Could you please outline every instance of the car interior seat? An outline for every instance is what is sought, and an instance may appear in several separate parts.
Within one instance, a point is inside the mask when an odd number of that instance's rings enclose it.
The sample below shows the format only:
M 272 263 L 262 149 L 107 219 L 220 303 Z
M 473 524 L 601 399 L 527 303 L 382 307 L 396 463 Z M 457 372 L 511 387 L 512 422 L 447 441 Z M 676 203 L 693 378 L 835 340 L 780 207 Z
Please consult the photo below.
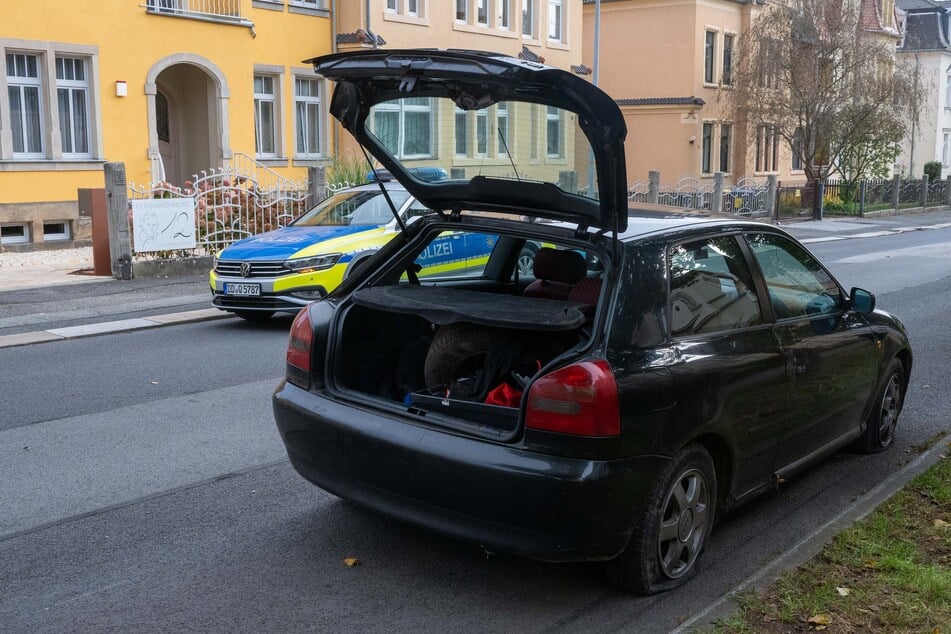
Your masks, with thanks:
M 575 285 L 586 278 L 587 269 L 584 257 L 576 251 L 543 247 L 535 255 L 533 270 L 536 280 L 527 287 L 522 294 L 527 297 L 531 297 L 561 300 L 568 300 L 570 294 Z

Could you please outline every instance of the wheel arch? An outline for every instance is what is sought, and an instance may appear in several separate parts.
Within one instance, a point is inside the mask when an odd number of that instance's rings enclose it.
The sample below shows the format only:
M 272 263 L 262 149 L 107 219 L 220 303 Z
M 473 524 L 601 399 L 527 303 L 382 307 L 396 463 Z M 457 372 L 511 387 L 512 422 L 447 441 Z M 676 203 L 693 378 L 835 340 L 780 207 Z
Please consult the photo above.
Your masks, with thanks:
M 714 433 L 706 433 L 692 439 L 688 444 L 699 444 L 707 450 L 713 460 L 717 481 L 717 517 L 725 508 L 733 489 L 733 475 L 735 471 L 734 462 L 734 452 L 724 437 Z

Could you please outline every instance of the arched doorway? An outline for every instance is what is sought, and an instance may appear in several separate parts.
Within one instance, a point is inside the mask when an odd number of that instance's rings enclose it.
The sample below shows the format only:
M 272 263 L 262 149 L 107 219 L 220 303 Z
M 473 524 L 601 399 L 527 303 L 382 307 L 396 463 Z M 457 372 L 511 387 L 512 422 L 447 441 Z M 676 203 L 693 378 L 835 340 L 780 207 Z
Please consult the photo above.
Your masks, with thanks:
M 231 158 L 228 136 L 228 87 L 225 78 L 214 64 L 202 57 L 189 54 L 178 54 L 166 58 L 155 64 L 148 74 L 146 85 L 148 100 L 149 147 L 148 152 L 151 163 L 151 178 L 153 182 L 163 179 L 175 185 L 181 185 L 203 171 L 221 167 L 223 162 Z

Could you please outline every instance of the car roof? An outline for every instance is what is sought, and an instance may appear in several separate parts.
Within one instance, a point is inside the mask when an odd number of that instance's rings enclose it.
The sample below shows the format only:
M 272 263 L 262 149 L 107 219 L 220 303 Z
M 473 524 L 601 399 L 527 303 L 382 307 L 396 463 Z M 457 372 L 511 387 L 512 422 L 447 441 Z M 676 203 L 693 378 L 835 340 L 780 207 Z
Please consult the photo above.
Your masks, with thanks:
M 632 210 L 633 214 L 629 215 L 627 230 L 619 235 L 619 239 L 626 242 L 640 240 L 658 235 L 674 233 L 701 233 L 720 229 L 724 230 L 775 229 L 775 226 L 764 222 L 727 216 L 703 216 L 673 212 L 667 215 L 639 215 L 637 210 Z

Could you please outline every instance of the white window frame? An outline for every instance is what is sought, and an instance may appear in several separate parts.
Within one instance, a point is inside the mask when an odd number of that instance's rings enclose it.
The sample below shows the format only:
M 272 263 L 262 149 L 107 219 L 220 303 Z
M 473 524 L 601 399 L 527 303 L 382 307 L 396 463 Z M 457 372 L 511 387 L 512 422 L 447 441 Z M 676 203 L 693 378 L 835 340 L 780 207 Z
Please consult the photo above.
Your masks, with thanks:
M 289 0 L 289 6 L 295 6 L 308 9 L 318 10 L 322 10 L 326 9 L 325 2 L 327 0 Z M 268 0 L 273 2 L 275 0 Z
M 61 241 L 65 241 L 69 240 L 71 236 L 70 229 L 70 222 L 67 220 L 52 220 L 43 222 L 43 242 Z M 63 224 L 63 232 L 47 232 L 47 226 L 54 224 Z
M 945 108 L 951 109 L 951 72 L 946 74 L 946 80 L 945 103 Z
M 57 95 L 57 104 L 60 127 L 60 139 L 63 157 L 71 159 L 82 158 L 92 158 L 91 150 L 92 144 L 90 138 L 91 127 L 89 121 L 90 111 L 88 62 L 85 58 L 65 55 L 58 55 L 54 63 L 57 69 L 56 87 Z M 76 92 L 81 92 L 85 111 L 85 137 L 86 151 L 80 152 L 75 151 L 77 137 L 75 127 L 74 96 Z M 66 90 L 69 96 L 67 106 L 68 110 L 65 114 L 68 120 L 70 137 L 68 140 L 73 151 L 66 152 L 67 139 L 63 138 L 64 114 L 59 108 L 59 90 Z M 65 71 L 66 62 L 71 62 L 75 69 L 77 61 L 83 70 L 83 79 L 59 79 L 58 70 L 61 60 Z
M 398 112 L 397 143 L 397 151 L 393 152 L 394 157 L 401 160 L 427 159 L 436 156 L 436 108 L 434 100 L 430 99 L 427 105 L 417 104 L 407 104 L 403 102 L 395 103 L 381 103 L 373 107 L 373 111 Z M 430 117 L 430 129 L 429 152 L 424 154 L 404 154 L 405 144 L 405 116 L 406 112 L 428 112 Z
M 295 158 L 310 159 L 323 158 L 326 154 L 326 128 L 323 101 L 324 103 L 325 86 L 324 81 L 316 75 L 306 75 L 296 73 L 292 75 L 293 80 L 294 118 L 294 154 Z M 315 106 L 317 114 L 317 148 L 313 151 L 305 151 L 313 148 L 307 148 L 302 152 L 298 144 L 300 137 L 298 110 L 302 104 L 305 109 L 303 137 L 305 146 L 307 145 L 309 126 L 309 121 L 307 117 L 308 106 Z M 317 87 L 317 95 L 298 95 L 298 82 L 314 83 Z
M 707 29 L 704 32 L 704 50 L 703 83 L 706 85 L 712 85 L 716 83 L 717 79 L 716 67 L 717 55 L 717 46 L 718 34 L 715 30 Z
M 470 15 L 470 0 L 456 0 L 456 6 L 454 10 L 456 22 L 462 24 L 468 24 Z M 462 11 L 463 17 L 459 17 L 460 8 Z
M 497 0 L 496 9 L 497 14 L 496 15 L 497 28 L 501 30 L 508 31 L 512 31 L 512 0 Z
M 279 120 L 280 101 L 279 97 L 281 76 L 263 72 L 254 72 L 255 84 L 257 77 L 271 79 L 272 93 L 260 92 L 254 87 L 254 119 L 255 141 L 255 156 L 264 159 L 274 159 L 280 157 L 280 129 Z M 262 144 L 262 132 L 261 110 L 258 104 L 267 102 L 272 104 L 272 130 L 273 152 L 261 151 Z
M 386 0 L 386 4 L 385 9 L 387 12 L 394 13 L 399 13 L 399 6 L 400 0 Z
M 45 171 L 58 164 L 74 169 L 83 170 L 101 169 L 103 141 L 102 136 L 102 100 L 100 95 L 99 50 L 98 46 L 49 41 L 29 40 L 0 37 L 0 171 Z M 25 54 L 37 57 L 40 88 L 40 120 L 42 153 L 14 153 L 8 79 L 6 72 L 6 54 Z M 88 151 L 84 153 L 63 153 L 58 106 L 58 98 L 55 60 L 59 57 L 77 58 L 84 60 L 84 74 L 87 85 L 86 102 Z
M 491 13 L 491 4 L 490 0 L 476 0 L 475 5 L 475 10 L 474 14 L 475 24 L 479 26 L 488 27 L 491 19 L 490 15 Z M 484 21 L 480 19 L 479 12 L 480 8 L 484 8 Z
M 534 40 L 538 40 L 537 25 L 537 19 L 538 11 L 537 6 L 538 0 L 523 0 L 521 15 L 521 34 L 523 38 Z M 526 32 L 526 23 L 528 26 L 528 32 Z
M 942 166 L 948 166 L 951 159 L 951 130 L 945 129 L 943 132 L 942 161 Z
M 489 124 L 489 109 L 482 109 L 475 112 L 475 124 L 474 129 L 475 135 L 474 156 L 482 158 L 488 156 L 489 152 L 490 131 Z M 480 146 L 479 133 L 480 126 L 484 126 L 484 146 Z
M 565 31 L 566 21 L 564 0 L 548 0 L 548 22 L 547 37 L 548 41 L 562 43 L 566 42 Z M 553 26 L 557 25 L 557 33 L 553 35 Z
M 509 110 L 510 102 L 500 101 L 495 108 L 495 121 L 496 153 L 499 158 L 508 160 L 509 155 L 505 150 L 507 145 L 509 152 L 515 151 L 512 145 L 512 125 L 513 119 L 511 111 Z M 499 134 L 500 122 L 505 120 L 505 129 L 504 142 L 501 134 Z M 511 160 L 515 160 L 514 155 Z
M 545 115 L 545 140 L 546 158 L 551 159 L 563 159 L 565 156 L 565 130 L 564 111 L 550 106 L 546 106 Z M 554 121 L 558 123 L 557 129 L 558 149 L 558 153 L 553 153 L 549 152 L 549 124 Z M 554 108 L 555 112 L 551 112 Z
M 469 128 L 470 130 L 471 118 L 469 112 L 455 106 L 454 111 L 453 127 L 454 133 L 454 146 L 453 148 L 454 156 L 461 158 L 469 157 L 471 153 L 470 137 Z M 463 152 L 458 152 L 460 139 L 463 140 Z M 460 118 L 464 124 L 460 132 L 460 128 L 459 124 Z
M 0 228 L 17 227 L 22 228 L 22 235 L 18 237 L 4 237 L 0 233 L 0 244 L 8 245 L 15 244 L 25 244 L 30 242 L 30 230 L 29 223 L 0 223 Z
M 714 145 L 715 137 L 714 132 L 716 127 L 714 121 L 704 121 L 701 125 L 701 175 L 710 175 L 713 173 L 714 156 Z M 706 133 L 709 132 L 709 137 Z
M 720 80 L 724 86 L 732 86 L 734 82 L 734 66 L 737 37 L 735 33 L 727 32 L 722 35 L 721 51 Z M 729 58 L 729 66 L 727 63 L 727 53 L 728 49 L 730 53 Z M 730 43 L 729 50 L 727 46 L 728 39 Z
M 716 156 L 716 163 L 719 171 L 728 174 L 732 173 L 733 161 L 733 123 L 729 121 L 720 122 Z M 726 163 L 724 166 L 723 143 L 725 137 L 727 141 L 726 146 Z
M 46 140 L 48 123 L 44 108 L 45 93 L 43 83 L 43 71 L 46 64 L 43 56 L 39 53 L 22 51 L 6 51 L 4 58 L 4 72 L 8 89 L 2 94 L 11 118 L 11 126 L 19 127 L 23 136 L 23 150 L 18 152 L 12 145 L 11 135 L 11 156 L 15 159 L 43 159 L 47 157 L 46 151 L 48 146 Z M 28 133 L 25 110 L 21 120 L 13 121 L 12 108 L 9 97 L 10 89 L 18 89 L 20 97 L 21 105 L 25 103 L 24 95 L 27 88 L 35 88 L 37 92 L 39 135 L 40 151 L 28 151 Z M 22 57 L 25 64 L 28 59 L 35 59 L 36 77 L 9 75 L 9 58 L 15 60 Z

